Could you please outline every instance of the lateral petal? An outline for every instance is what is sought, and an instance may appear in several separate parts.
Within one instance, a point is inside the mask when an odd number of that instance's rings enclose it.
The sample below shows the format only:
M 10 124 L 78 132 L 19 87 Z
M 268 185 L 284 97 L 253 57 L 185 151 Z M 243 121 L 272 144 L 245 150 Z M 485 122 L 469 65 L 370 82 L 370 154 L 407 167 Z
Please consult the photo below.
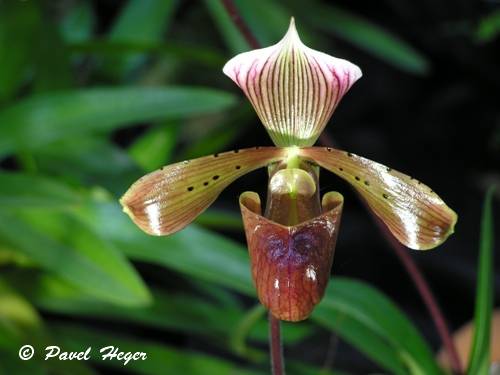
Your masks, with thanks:
M 299 149 L 299 155 L 334 173 L 352 185 L 365 200 L 374 213 L 383 221 L 393 235 L 404 245 L 415 250 L 426 250 L 431 249 L 443 243 L 454 230 L 454 226 L 457 220 L 457 214 L 447 206 L 443 200 L 427 186 L 415 179 L 378 163 L 350 153 L 332 148 L 311 147 Z
M 179 231 L 192 221 L 209 206 L 228 185 L 238 178 L 258 168 L 264 167 L 273 162 L 282 160 L 286 155 L 286 150 L 272 147 L 257 148 L 236 150 L 181 162 L 167 166 L 148 174 L 141 178 L 132 185 L 120 200 L 124 210 L 139 227 L 148 234 L 157 235 L 167 235 Z

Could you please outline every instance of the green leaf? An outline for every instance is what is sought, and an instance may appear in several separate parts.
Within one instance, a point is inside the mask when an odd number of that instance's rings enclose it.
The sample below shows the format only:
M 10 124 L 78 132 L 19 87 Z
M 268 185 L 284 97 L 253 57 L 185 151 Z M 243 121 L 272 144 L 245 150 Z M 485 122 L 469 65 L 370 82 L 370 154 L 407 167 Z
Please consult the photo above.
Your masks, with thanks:
M 168 60 L 192 63 L 194 62 L 208 66 L 212 68 L 219 68 L 224 65 L 227 59 L 220 52 L 202 45 L 190 44 L 189 45 L 172 41 L 168 45 L 158 42 L 119 42 L 103 40 L 90 40 L 90 41 L 70 43 L 68 46 L 69 51 L 75 54 L 90 54 L 103 57 L 110 56 L 137 54 L 148 54 L 163 57 Z
M 310 23 L 318 28 L 336 35 L 379 58 L 395 67 L 407 72 L 420 75 L 426 74 L 429 70 L 430 64 L 426 57 L 419 52 L 404 40 L 368 20 L 337 7 L 318 5 L 310 8 L 304 15 L 309 17 Z
M 491 42 L 497 37 L 500 32 L 500 10 L 497 9 L 481 19 L 476 31 L 476 37 L 478 41 L 483 42 Z
M 25 81 L 32 67 L 32 48 L 38 35 L 36 31 L 39 24 L 39 14 L 37 9 L 33 2 L 5 1 L 0 1 L 0 101 L 9 97 L 15 93 Z
M 145 133 L 136 139 L 136 140 L 129 149 L 129 153 L 134 160 L 142 167 L 144 171 L 152 171 L 166 165 L 170 159 L 175 147 L 177 143 L 179 128 L 178 123 L 168 123 L 163 125 L 157 126 L 150 129 Z
M 337 278 L 332 280 L 326 292 L 323 300 L 317 307 L 313 314 L 313 318 L 326 327 L 335 331 L 348 342 L 357 347 L 388 370 L 400 374 L 406 373 L 405 367 L 414 369 L 413 374 L 443 374 L 435 361 L 431 350 L 417 330 L 399 309 L 386 297 L 375 289 L 357 281 Z M 344 319 L 348 327 L 343 327 Z
M 250 0 L 235 0 L 235 3 L 245 22 L 264 48 L 265 47 L 277 43 L 283 36 L 288 28 L 293 13 L 283 7 L 283 2 L 271 1 L 273 0 L 266 1 L 266 6 L 262 6 L 257 2 Z M 301 35 L 306 35 L 305 39 L 308 40 L 307 31 L 300 27 Z
M 262 374 L 266 372 L 256 372 L 244 369 L 235 364 L 225 360 L 195 352 L 187 352 L 174 349 L 157 343 L 120 336 L 103 331 L 66 325 L 53 326 L 54 331 L 58 333 L 67 349 L 77 351 L 90 346 L 94 349 L 90 359 L 101 366 L 122 370 L 124 364 L 116 359 L 103 361 L 100 356 L 99 349 L 112 345 L 124 352 L 144 352 L 148 355 L 146 360 L 131 361 L 126 365 L 128 370 L 141 374 L 152 375 L 177 374 L 216 375 L 253 375 Z
M 73 42 L 80 42 L 88 40 L 92 35 L 96 20 L 92 7 L 92 4 L 86 1 L 79 1 L 78 3 L 68 10 L 61 20 L 59 27 L 60 32 L 66 43 Z
M 86 367 L 84 363 L 59 361 L 45 361 L 41 349 L 49 345 L 54 345 L 57 341 L 46 329 L 37 312 L 29 302 L 7 285 L 3 278 L 0 281 L 0 359 L 0 374 L 63 374 L 86 375 L 96 375 L 93 371 Z M 29 361 L 19 361 L 18 349 L 27 344 L 32 345 L 35 349 L 35 356 Z
M 96 185 L 107 189 L 117 195 L 123 194 L 124 187 L 140 177 L 143 172 L 127 153 L 127 152 L 113 144 L 104 137 L 95 135 L 86 135 L 74 139 L 72 138 L 52 142 L 37 149 L 34 155 L 39 169 L 41 173 L 58 176 L 77 185 L 91 186 Z
M 254 291 L 251 281 L 247 252 L 243 247 L 232 241 L 192 225 L 173 235 L 164 237 L 149 236 L 140 231 L 122 211 L 117 203 L 101 203 L 83 208 L 79 213 L 84 221 L 105 238 L 111 241 L 125 254 L 132 259 L 162 265 L 181 273 L 193 276 L 223 286 L 228 286 L 246 294 L 254 295 Z
M 42 17 L 38 26 L 36 33 L 37 36 L 36 41 L 31 47 L 33 55 L 32 58 L 35 63 L 34 92 L 39 93 L 43 92 L 67 89 L 71 87 L 73 83 L 72 73 L 70 63 L 70 55 L 55 25 L 49 20 Z
M 221 35 L 224 39 L 231 52 L 235 54 L 246 51 L 250 49 L 249 45 L 236 27 L 233 21 L 225 9 L 221 1 L 219 0 L 203 0 Z
M 66 185 L 42 176 L 0 171 L 0 205 L 4 209 L 8 207 L 13 208 L 18 208 L 22 207 L 31 208 L 37 207 L 56 208 L 68 207 L 77 204 L 81 202 L 81 196 L 75 191 Z
M 196 218 L 195 223 L 205 227 L 213 229 L 226 230 L 243 230 L 243 225 L 242 220 L 240 215 L 234 212 L 214 209 L 209 208 L 209 209 Z
M 129 0 L 122 10 L 109 35 L 109 39 L 115 41 L 129 41 L 146 42 L 157 41 L 161 37 L 171 20 L 177 1 L 175 0 Z
M 118 306 L 98 300 L 65 282 L 47 274 L 36 274 L 30 271 L 30 273 L 24 272 L 9 275 L 8 280 L 11 285 L 15 285 L 21 292 L 41 310 L 70 316 L 87 317 L 109 321 L 118 321 L 168 331 L 182 332 L 191 335 L 197 335 L 209 339 L 212 344 L 222 347 L 226 347 L 230 337 L 246 312 L 239 306 L 217 303 L 208 298 L 178 293 L 168 293 L 158 290 L 153 290 L 153 304 L 142 307 L 136 307 Z M 311 333 L 311 326 L 306 324 L 300 326 L 294 325 L 286 329 L 285 343 L 295 343 L 303 339 Z M 267 342 L 267 323 L 264 318 L 255 323 L 250 333 L 250 338 L 262 342 Z M 213 291 L 218 289 L 212 284 L 208 284 Z
M 43 268 L 53 273 L 89 294 L 110 302 L 123 305 L 137 306 L 144 305 L 150 302 L 150 295 L 145 285 L 128 261 L 108 242 L 97 235 L 85 225 L 66 214 L 35 210 L 31 210 L 16 214 L 0 211 L 0 237 L 13 247 L 29 257 Z
M 211 113 L 226 109 L 234 104 L 234 97 L 227 93 L 210 89 L 177 87 L 167 88 L 103 88 L 64 92 L 42 95 L 27 99 L 0 112 L 0 157 L 19 149 L 32 149 L 62 138 L 75 137 L 87 133 L 108 131 L 137 122 L 180 117 Z
M 186 136 L 188 145 L 184 151 L 177 159 L 184 160 L 196 158 L 226 150 L 232 144 L 234 144 L 237 137 L 241 136 L 242 132 L 246 130 L 250 124 L 255 126 L 255 113 L 250 105 L 243 105 L 224 116 L 224 118 L 213 126 L 210 124 L 193 124 L 192 129 L 186 129 Z
M 494 293 L 493 282 L 493 265 L 494 231 L 492 206 L 495 189 L 494 185 L 488 191 L 485 198 L 482 215 L 479 248 L 479 255 L 478 276 L 476 292 L 476 299 L 474 321 L 474 336 L 467 374 L 472 375 L 479 375 L 489 373 L 490 358 L 491 325 Z
M 107 39 L 114 42 L 138 42 L 147 43 L 160 41 L 172 18 L 177 4 L 177 0 L 129 0 L 120 13 Z M 126 56 L 115 56 L 114 58 L 106 60 L 105 69 L 108 73 L 112 73 L 117 78 L 121 77 L 131 72 L 139 67 L 145 60 L 146 55 L 140 54 L 134 54 Z

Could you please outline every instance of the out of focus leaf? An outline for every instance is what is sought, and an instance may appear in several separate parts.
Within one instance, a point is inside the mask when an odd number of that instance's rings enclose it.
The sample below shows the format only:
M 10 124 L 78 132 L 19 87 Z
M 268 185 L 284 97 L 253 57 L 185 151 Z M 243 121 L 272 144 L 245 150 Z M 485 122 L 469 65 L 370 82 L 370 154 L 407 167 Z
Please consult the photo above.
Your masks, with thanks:
M 150 300 L 148 290 L 133 268 L 111 244 L 101 238 L 86 226 L 66 215 L 41 211 L 22 212 L 22 219 L 18 215 L 2 211 L 0 215 L 0 234 L 4 240 L 24 254 L 28 256 L 43 268 L 55 274 L 86 292 L 104 300 L 123 305 L 146 305 Z
M 73 139 L 66 139 L 52 142 L 37 149 L 35 153 L 36 161 L 40 172 L 59 176 L 76 184 L 90 186 L 97 185 L 105 188 L 117 195 L 123 194 L 125 187 L 144 173 L 141 169 L 124 150 L 114 145 L 104 137 L 93 135 L 86 135 Z
M 7 98 L 19 89 L 27 77 L 27 75 L 33 63 L 32 58 L 32 47 L 35 43 L 38 34 L 36 31 L 39 24 L 39 14 L 37 9 L 33 2 L 9 1 L 0 1 L 0 8 L 0 101 Z
M 176 234 L 165 237 L 159 237 L 149 236 L 140 231 L 122 211 L 117 203 L 100 203 L 82 209 L 79 213 L 83 219 L 105 238 L 111 241 L 125 254 L 132 259 L 161 265 L 175 270 L 186 275 L 191 275 L 206 281 L 212 282 L 218 285 L 229 287 L 253 296 L 254 292 L 251 281 L 246 250 L 235 242 L 200 228 L 192 224 Z
M 58 340 L 54 340 L 46 330 L 37 312 L 30 303 L 14 291 L 5 283 L 4 279 L 0 279 L 0 374 L 56 374 L 95 375 L 84 363 L 60 361 L 44 361 L 44 348 L 49 345 L 54 345 Z M 32 345 L 36 351 L 34 357 L 28 361 L 20 361 L 18 352 L 20 348 L 27 344 Z
M 234 24 L 234 23 L 220 0 L 204 0 L 204 2 L 221 35 L 224 39 L 231 52 L 234 54 L 240 53 L 250 49 L 249 45 Z
M 243 105 L 227 114 L 222 121 L 214 126 L 204 126 L 203 131 L 195 131 L 187 128 L 188 134 L 187 138 L 188 142 L 188 146 L 179 157 L 179 160 L 185 160 L 200 157 L 227 149 L 235 140 L 250 124 L 254 125 L 255 113 L 249 105 Z M 195 126 L 199 128 L 201 124 L 193 124 Z
M 290 19 L 293 15 L 289 10 L 285 9 L 282 2 L 272 1 L 273 0 L 266 1 L 266 6 L 262 6 L 257 2 L 250 0 L 235 0 L 236 6 L 251 30 L 263 47 L 277 43 L 283 36 L 289 25 Z M 302 26 L 301 31 L 301 35 L 307 34 Z
M 130 42 L 149 43 L 159 41 L 169 24 L 175 10 L 177 0 L 129 0 L 123 8 L 116 21 L 107 39 L 114 42 Z M 105 65 L 107 71 L 117 77 L 121 77 L 135 69 L 144 61 L 145 55 L 135 54 L 130 56 L 115 57 L 107 61 Z
M 300 33 L 301 39 L 309 42 L 313 39 L 311 34 L 307 27 L 301 22 L 302 12 L 294 12 L 287 8 L 289 2 L 283 2 L 272 0 L 266 1 L 266 6 L 263 6 L 258 2 L 250 0 L 235 0 L 235 4 L 244 21 L 263 48 L 276 43 L 281 39 L 288 28 L 292 16 L 296 17 Z M 225 39 L 231 38 L 234 32 L 239 33 L 239 31 L 230 28 L 222 29 Z M 319 39 L 317 35 L 314 38 L 316 46 Z M 302 8 L 303 4 L 301 1 L 300 5 Z M 250 49 L 248 46 L 245 51 Z
M 31 47 L 33 55 L 33 60 L 35 63 L 34 92 L 38 93 L 50 91 L 67 89 L 71 87 L 73 82 L 72 74 L 70 64 L 70 56 L 55 25 L 49 20 L 42 18 L 39 24 L 36 41 Z
M 82 0 L 78 2 L 75 6 L 71 7 L 63 17 L 60 23 L 59 28 L 62 36 L 67 43 L 81 42 L 87 40 L 91 37 L 95 24 L 95 16 L 90 2 Z
M 45 311 L 74 316 L 88 317 L 105 320 L 126 322 L 159 329 L 182 332 L 192 335 L 209 337 L 212 343 L 221 346 L 225 346 L 235 328 L 239 323 L 244 313 L 241 307 L 222 305 L 215 303 L 209 299 L 185 294 L 168 294 L 159 290 L 154 291 L 152 305 L 144 307 L 130 307 L 118 306 L 98 300 L 65 282 L 45 274 L 37 275 L 31 272 L 31 274 L 21 273 L 14 275 L 9 275 L 8 280 L 18 288 L 38 307 Z M 285 343 L 296 343 L 311 333 L 311 326 L 306 325 L 292 325 L 286 328 Z M 267 342 L 267 322 L 261 318 L 250 331 L 250 338 L 262 342 Z M 218 289 L 211 285 L 212 289 Z
M 497 37 L 500 32 L 500 9 L 497 9 L 481 19 L 476 32 L 476 38 L 481 42 L 488 42 L 492 41 Z
M 59 139 L 78 136 L 86 133 L 107 131 L 136 122 L 172 118 L 216 112 L 229 107 L 234 103 L 234 96 L 224 92 L 200 88 L 171 87 L 167 88 L 107 88 L 72 91 L 42 95 L 25 100 L 0 112 L 0 157 L 10 153 L 17 149 L 32 149 Z
M 221 230 L 243 230 L 243 225 L 241 217 L 239 214 L 228 211 L 218 210 L 209 208 L 209 209 L 196 218 L 195 222 L 198 224 L 209 228 Z
M 79 54 L 91 54 L 101 56 L 110 56 L 146 53 L 156 55 L 183 62 L 195 62 L 219 69 L 225 63 L 226 59 L 221 53 L 205 46 L 201 46 L 187 45 L 169 41 L 168 45 L 159 43 L 137 42 L 116 42 L 104 40 L 93 40 L 91 41 L 73 43 L 69 44 L 68 48 L 72 53 Z
M 147 352 L 147 360 L 130 361 L 127 365 L 127 369 L 132 370 L 137 373 L 151 375 L 163 374 L 232 375 L 250 375 L 265 374 L 265 372 L 256 372 L 244 369 L 233 363 L 215 357 L 193 352 L 185 352 L 152 342 L 129 338 L 91 329 L 60 325 L 53 328 L 64 341 L 64 346 L 77 351 L 87 347 L 101 348 L 111 345 L 118 347 L 121 352 Z M 97 351 L 92 354 L 92 360 L 99 365 L 122 370 L 124 366 L 122 362 L 115 360 L 102 361 Z
M 2 171 L 0 171 L 0 206 L 4 209 L 8 207 L 15 208 L 21 207 L 30 208 L 36 207 L 57 208 L 67 207 L 81 202 L 81 196 L 72 189 L 67 186 L 52 179 L 40 176 Z
M 142 167 L 144 171 L 152 171 L 165 165 L 169 161 L 177 142 L 179 129 L 178 123 L 172 122 L 166 124 L 160 125 L 150 129 L 144 134 L 137 139 L 129 149 L 129 153 L 134 160 Z
M 482 215 L 479 248 L 479 259 L 474 322 L 474 336 L 472 349 L 469 362 L 467 374 L 472 375 L 488 374 L 490 363 L 491 325 L 494 293 L 493 282 L 493 270 L 494 264 L 493 257 L 494 237 L 492 205 L 495 190 L 494 186 L 487 191 L 485 199 Z
M 399 374 L 407 374 L 406 367 L 411 368 L 419 374 L 444 374 L 437 365 L 431 350 L 420 334 L 399 309 L 381 293 L 369 286 L 356 281 L 336 278 L 330 284 L 322 301 L 313 313 L 313 318 L 324 326 L 335 331 L 348 342 L 362 350 L 369 356 L 390 371 Z M 342 327 L 344 318 L 348 327 Z
M 397 68 L 410 73 L 422 75 L 427 73 L 430 67 L 430 64 L 426 57 L 419 52 L 404 40 L 368 20 L 337 7 L 318 4 L 310 8 L 303 15 L 309 17 L 310 23 L 318 28 L 336 35 L 366 51 Z

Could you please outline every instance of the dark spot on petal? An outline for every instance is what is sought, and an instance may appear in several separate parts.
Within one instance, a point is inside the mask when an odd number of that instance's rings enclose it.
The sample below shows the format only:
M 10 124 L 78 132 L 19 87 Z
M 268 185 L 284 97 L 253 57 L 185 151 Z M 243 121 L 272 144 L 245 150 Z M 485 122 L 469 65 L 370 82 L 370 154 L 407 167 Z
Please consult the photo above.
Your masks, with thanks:
M 219 179 L 220 176 L 218 175 L 214 175 L 213 178 L 213 180 L 215 180 Z
M 216 153 L 212 156 L 217 157 L 220 155 L 217 153 Z
M 193 188 L 195 187 L 191 186 L 187 188 L 188 191 L 192 191 L 195 189 Z
M 367 187 L 368 186 L 370 185 L 369 181 L 364 181 L 364 183 Z
M 340 169 L 338 170 L 343 171 L 343 168 L 341 167 L 338 168 Z
M 204 181 L 204 186 L 208 186 L 209 182 L 207 180 L 205 183 Z
M 331 150 L 333 149 L 328 147 L 325 149 L 329 152 L 333 151 Z
M 355 179 L 358 181 L 360 181 L 360 177 L 356 176 L 355 175 Z
M 391 172 L 392 170 L 392 168 L 387 168 L 387 170 L 386 168 L 387 172 Z
M 382 193 L 383 197 L 383 198 L 387 199 L 390 197 L 388 195 L 384 193 L 383 195 Z
M 241 166 L 238 165 L 235 167 L 237 170 L 241 169 Z
M 235 150 L 232 152 L 236 153 L 239 153 L 240 150 Z
M 347 152 L 347 156 L 349 157 L 353 157 L 353 154 L 349 152 Z

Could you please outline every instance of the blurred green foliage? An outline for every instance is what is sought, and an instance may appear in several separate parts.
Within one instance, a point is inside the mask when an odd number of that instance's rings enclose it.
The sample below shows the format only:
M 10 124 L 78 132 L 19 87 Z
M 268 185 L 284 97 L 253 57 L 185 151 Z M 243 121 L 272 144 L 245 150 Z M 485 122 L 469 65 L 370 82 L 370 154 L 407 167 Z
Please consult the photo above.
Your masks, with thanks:
M 195 27 L 181 35 L 168 32 L 181 1 L 153 0 L 129 0 L 123 4 L 104 31 L 96 29 L 103 21 L 92 3 L 83 0 L 54 3 L 30 1 L 0 1 L 0 184 L 0 374 L 94 374 L 123 366 L 114 361 L 74 362 L 44 361 L 40 349 L 52 343 L 72 351 L 114 344 L 126 351 L 147 351 L 149 360 L 129 363 L 127 371 L 144 374 L 263 374 L 268 372 L 267 331 L 264 310 L 256 302 L 245 247 L 211 230 L 240 230 L 242 221 L 232 211 L 210 210 L 184 231 L 166 238 L 153 238 L 141 233 L 120 210 L 117 199 L 136 178 L 171 161 L 225 150 L 255 117 L 248 105 L 226 90 L 220 68 L 228 56 L 249 49 L 218 0 L 206 0 L 192 5 L 198 13 L 205 12 L 218 32 L 219 43 L 203 43 L 203 29 Z M 324 299 L 308 322 L 284 325 L 285 347 L 300 346 L 318 332 L 331 331 L 355 347 L 384 369 L 395 374 L 443 374 L 424 338 L 393 302 L 372 287 L 355 280 L 335 278 L 330 285 Z M 322 42 L 321 30 L 332 34 L 410 74 L 426 74 L 430 65 L 425 56 L 396 35 L 358 16 L 314 0 L 306 13 L 297 11 L 298 2 L 267 1 L 265 6 L 249 0 L 237 0 L 237 6 L 262 45 L 273 43 L 282 35 L 293 12 L 298 15 L 303 39 Z M 492 305 L 486 292 L 491 275 L 482 259 L 477 317 L 485 317 Z M 288 367 L 291 374 L 337 374 L 341 372 L 289 358 Z M 483 318 L 471 372 L 483 366 L 488 322 Z M 17 350 L 27 342 L 39 350 L 32 361 L 19 361 Z M 486 212 L 481 257 L 491 257 L 488 227 L 491 219 Z M 176 345 L 176 339 L 162 339 L 181 335 L 203 343 L 199 345 Z M 188 71 L 196 85 L 178 84 Z M 141 337 L 141 328 L 157 331 L 153 338 Z

